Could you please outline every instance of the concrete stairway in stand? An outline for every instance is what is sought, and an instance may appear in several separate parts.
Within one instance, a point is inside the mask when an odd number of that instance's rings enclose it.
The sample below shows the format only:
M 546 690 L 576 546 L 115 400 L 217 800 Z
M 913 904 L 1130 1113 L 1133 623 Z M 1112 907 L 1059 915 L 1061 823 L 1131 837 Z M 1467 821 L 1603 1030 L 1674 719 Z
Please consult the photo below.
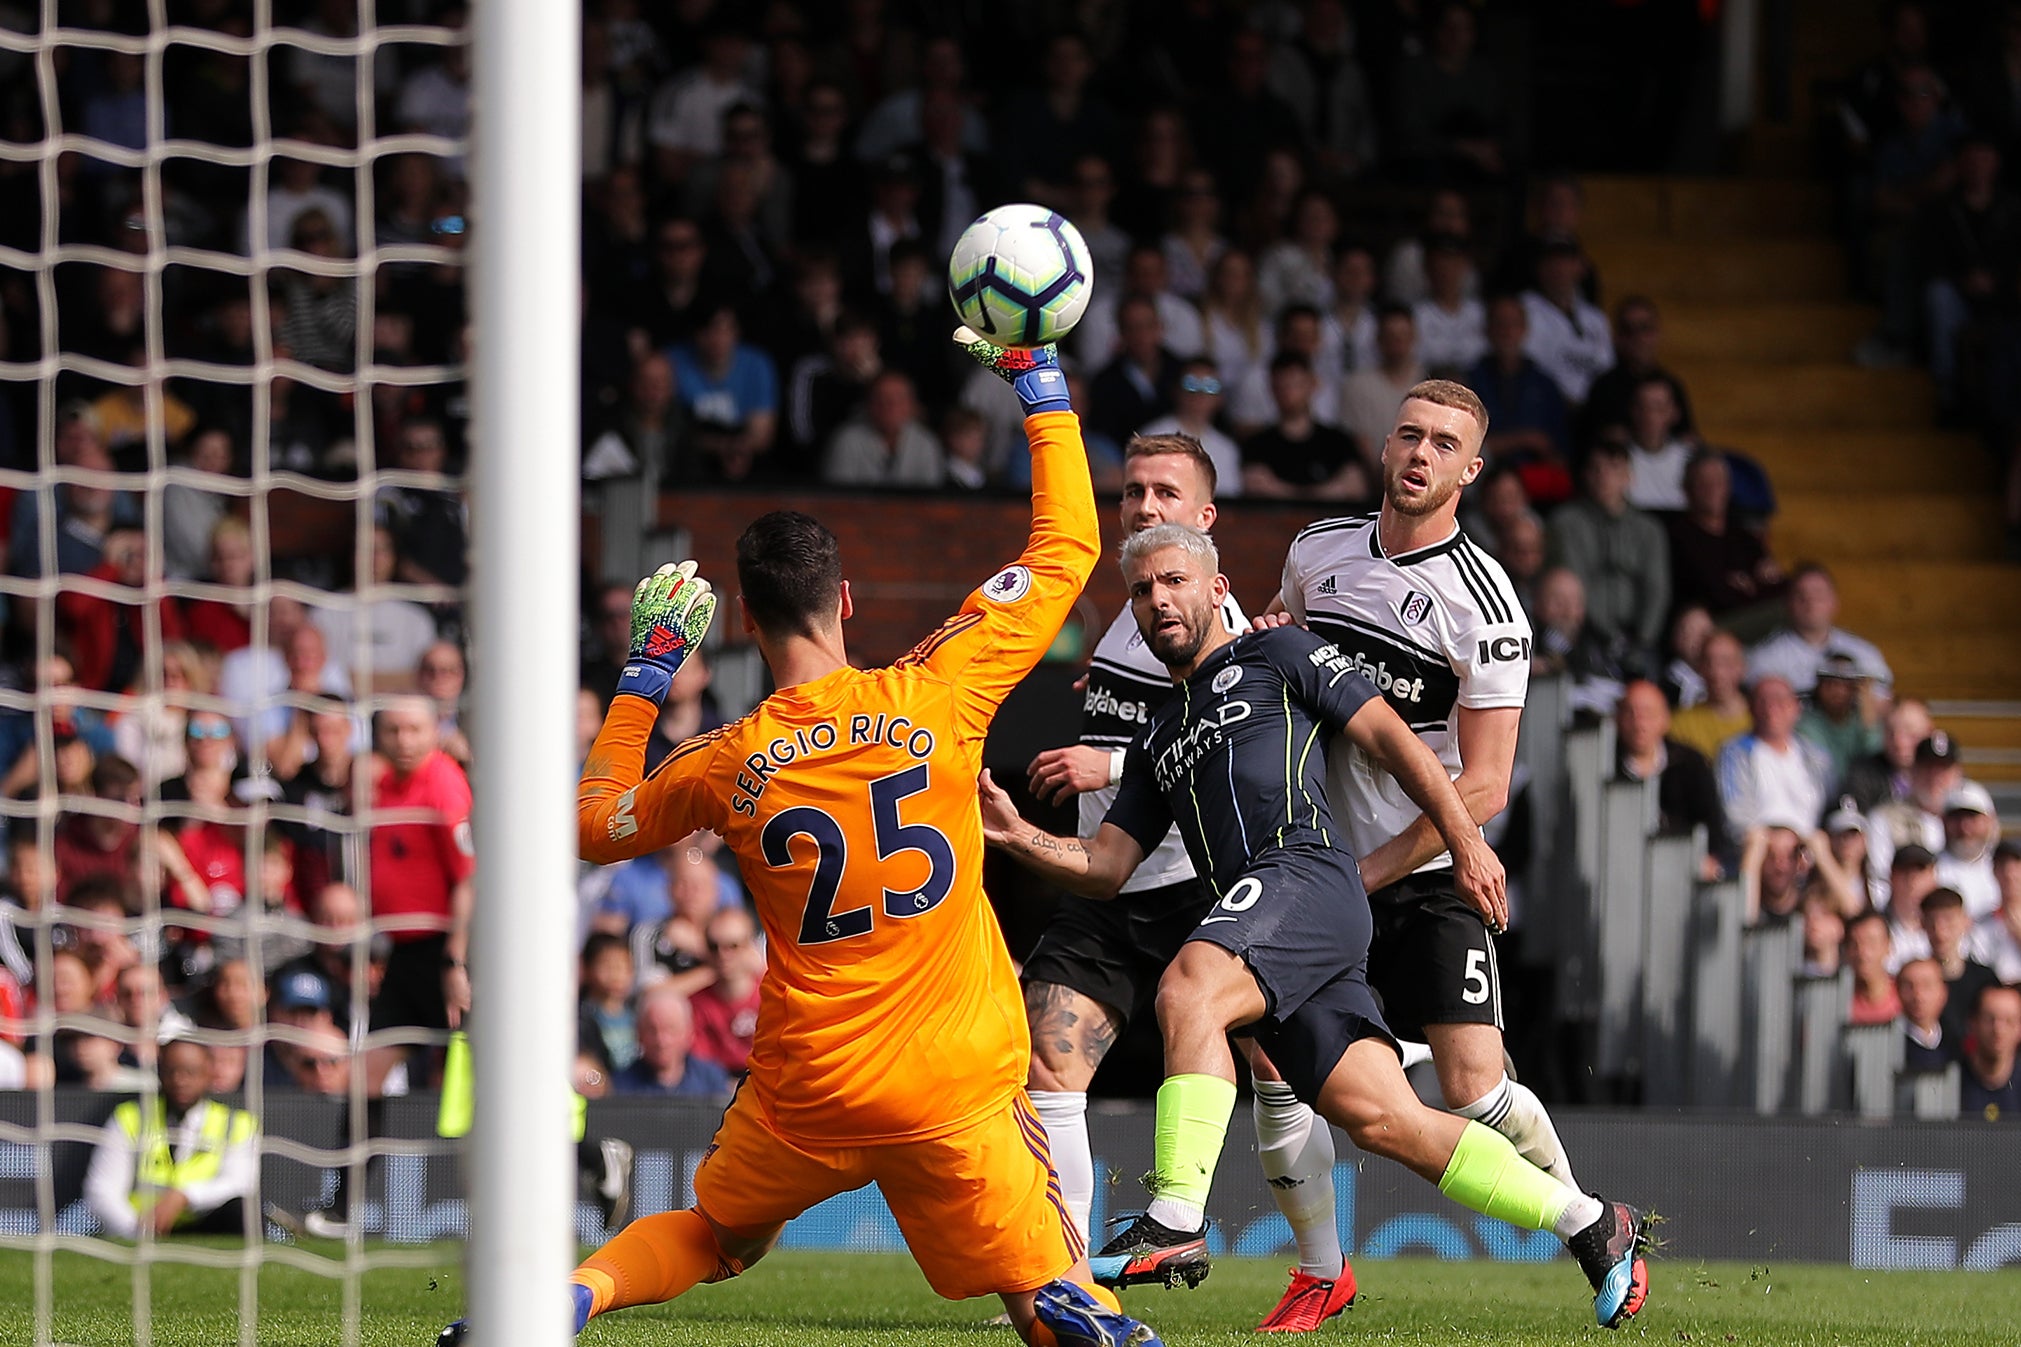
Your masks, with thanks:
M 1652 296 L 1664 312 L 1664 360 L 1688 385 L 1701 432 L 1709 442 L 1748 453 L 1768 470 L 1780 500 L 1769 540 L 1785 564 L 1814 559 L 1834 569 L 1843 597 L 1842 625 L 1878 643 L 1893 665 L 1899 690 L 1938 702 L 1939 717 L 1965 746 L 1970 774 L 1991 784 L 2021 785 L 2021 568 L 2001 562 L 2002 530 L 1994 463 L 1972 436 L 1936 429 L 1931 383 L 1920 370 L 1869 370 L 1853 365 L 1848 353 L 1877 322 L 1874 310 L 1849 298 L 1844 256 L 1829 230 L 1829 195 L 1824 183 L 1783 176 L 1724 179 L 1599 178 L 1587 181 L 1586 238 L 1610 303 L 1631 292 Z

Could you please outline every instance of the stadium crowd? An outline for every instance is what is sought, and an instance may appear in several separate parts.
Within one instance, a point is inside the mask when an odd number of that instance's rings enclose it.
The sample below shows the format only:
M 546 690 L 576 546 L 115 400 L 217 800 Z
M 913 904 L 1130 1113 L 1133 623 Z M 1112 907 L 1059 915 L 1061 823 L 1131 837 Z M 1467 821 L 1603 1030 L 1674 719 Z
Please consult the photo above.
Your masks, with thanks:
M 667 493 L 698 484 L 1017 492 L 1027 487 L 1016 397 L 948 345 L 941 262 L 969 219 L 1001 200 L 1037 200 L 1078 224 L 1101 283 L 1065 353 L 1100 480 L 1113 487 L 1132 433 L 1188 432 L 1214 457 L 1222 493 L 1351 510 L 1374 502 L 1381 440 L 1403 389 L 1432 373 L 1465 380 L 1491 409 L 1490 468 L 1468 494 L 1467 530 L 1506 567 L 1535 625 L 1535 674 L 1564 674 L 1582 714 L 1618 717 L 1621 773 L 1659 779 L 1665 826 L 1708 828 L 1708 875 L 1742 875 L 1755 921 L 1803 915 L 1817 966 L 1856 968 L 1860 1015 L 1894 1015 L 1946 1052 L 1967 1039 L 1980 983 L 2021 981 L 2021 857 L 1921 702 L 1895 695 L 1884 654 L 1838 626 L 1832 576 L 1772 553 L 1773 486 L 1756 462 L 1698 437 L 1689 390 L 1664 363 L 1658 305 L 1605 289 L 1580 241 L 1582 189 L 1531 142 L 1492 15 L 1471 5 L 1332 0 L 1070 5 L 1009 64 L 933 22 L 935 5 L 592 1 L 583 46 L 583 482 L 605 538 L 600 572 L 588 575 L 578 736 L 592 739 L 626 652 L 631 584 Z M 180 155 L 163 164 L 158 218 L 134 169 L 68 150 L 52 175 L 0 158 L 0 243 L 31 253 L 57 241 L 144 255 L 164 245 L 272 258 L 257 290 L 224 269 L 61 263 L 47 293 L 25 272 L 0 269 L 0 357 L 29 363 L 58 350 L 52 463 L 69 474 L 0 502 L 8 575 L 78 577 L 45 606 L 13 589 L 9 684 L 45 708 L 0 714 L 0 794 L 20 803 L 57 791 L 54 818 L 16 809 L 0 910 L 0 1076 L 122 1088 L 155 1072 L 156 1042 L 181 1026 L 298 1029 L 265 1049 L 268 1087 L 397 1094 L 412 1077 L 404 1049 L 359 1050 L 366 1029 L 446 1029 L 471 1003 L 462 949 L 473 895 L 463 634 L 470 407 L 457 365 L 467 349 L 464 162 L 445 141 L 332 166 L 362 135 L 356 91 L 371 88 L 378 131 L 461 138 L 470 118 L 466 49 L 410 41 L 380 46 L 362 84 L 353 57 L 275 48 L 272 109 L 251 115 L 249 60 L 191 43 L 169 45 L 153 91 L 141 57 L 73 48 L 58 67 L 60 127 L 143 150 L 155 91 L 173 137 L 244 148 L 267 118 L 285 142 L 266 172 Z M 581 1090 L 720 1094 L 745 1063 L 765 959 L 736 875 L 706 834 L 582 878 Z M 1860 75 L 1869 255 L 1947 388 L 1997 403 L 2017 258 L 1999 178 L 2015 63 L 1995 64 L 1977 133 L 1928 116 L 1919 3 L 1890 6 L 1890 57 Z M 274 473 L 360 486 L 371 523 L 354 549 L 293 548 L 244 510 L 247 481 Z M 695 657 L 665 703 L 650 756 L 737 713 Z M 0 379 L 0 466 L 38 469 L 36 387 Z M 25 64 L 0 65 L 0 125 L 20 143 L 51 133 Z M 253 7 L 239 0 L 186 0 L 174 21 L 245 36 Z M 24 1019 L 37 994 L 110 1026 L 30 1039 Z M 356 32 L 350 0 L 274 9 L 322 37 Z M 410 0 L 378 15 L 463 26 L 461 5 Z M 241 921 L 249 900 L 298 921 L 249 944 Z M 236 1088 L 247 1049 L 217 1047 L 212 1088 Z M 76 26 L 118 30 L 128 6 L 80 4 Z M 194 372 L 150 383 L 134 369 L 164 356 Z

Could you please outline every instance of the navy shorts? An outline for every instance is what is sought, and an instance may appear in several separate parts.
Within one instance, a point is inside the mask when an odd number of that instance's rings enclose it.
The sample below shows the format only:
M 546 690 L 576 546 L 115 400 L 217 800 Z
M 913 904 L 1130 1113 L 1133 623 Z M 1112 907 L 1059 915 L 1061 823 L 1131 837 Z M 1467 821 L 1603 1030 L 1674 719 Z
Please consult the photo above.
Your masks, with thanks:
M 1149 1010 L 1161 975 L 1215 901 L 1209 889 L 1196 878 L 1170 885 L 1121 895 L 1107 902 L 1070 896 L 1063 901 L 1021 970 L 1022 985 L 1051 984 L 1065 987 L 1106 1006 L 1126 1023 L 1136 1012 Z
M 1301 1101 L 1316 1105 L 1321 1088 L 1351 1044 L 1373 1036 L 1395 1046 L 1366 977 L 1373 918 L 1352 859 L 1340 852 L 1314 848 L 1270 850 L 1231 884 L 1193 932 L 1190 939 L 1212 943 L 1242 958 L 1255 978 L 1267 1004 L 1263 1018 L 1249 1027 Z

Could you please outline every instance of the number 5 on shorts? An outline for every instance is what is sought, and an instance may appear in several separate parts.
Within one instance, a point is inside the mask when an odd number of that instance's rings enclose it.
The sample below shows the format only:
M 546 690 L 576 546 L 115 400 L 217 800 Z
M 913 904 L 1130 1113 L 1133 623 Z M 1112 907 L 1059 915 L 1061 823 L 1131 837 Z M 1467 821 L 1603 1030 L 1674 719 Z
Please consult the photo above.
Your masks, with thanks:
M 1488 956 L 1484 949 L 1472 949 L 1468 951 L 1461 995 L 1463 1000 L 1469 1004 L 1483 1004 L 1489 999 L 1491 988 L 1491 977 L 1487 962 Z

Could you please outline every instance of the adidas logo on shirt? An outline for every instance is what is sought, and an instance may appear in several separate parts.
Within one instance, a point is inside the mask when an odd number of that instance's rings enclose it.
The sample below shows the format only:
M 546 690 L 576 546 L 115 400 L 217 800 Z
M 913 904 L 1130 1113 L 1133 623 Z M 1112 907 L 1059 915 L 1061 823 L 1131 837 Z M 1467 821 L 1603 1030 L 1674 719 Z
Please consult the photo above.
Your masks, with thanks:
M 1336 577 L 1329 574 L 1316 585 L 1315 593 L 1321 595 L 1334 595 L 1338 593 Z

